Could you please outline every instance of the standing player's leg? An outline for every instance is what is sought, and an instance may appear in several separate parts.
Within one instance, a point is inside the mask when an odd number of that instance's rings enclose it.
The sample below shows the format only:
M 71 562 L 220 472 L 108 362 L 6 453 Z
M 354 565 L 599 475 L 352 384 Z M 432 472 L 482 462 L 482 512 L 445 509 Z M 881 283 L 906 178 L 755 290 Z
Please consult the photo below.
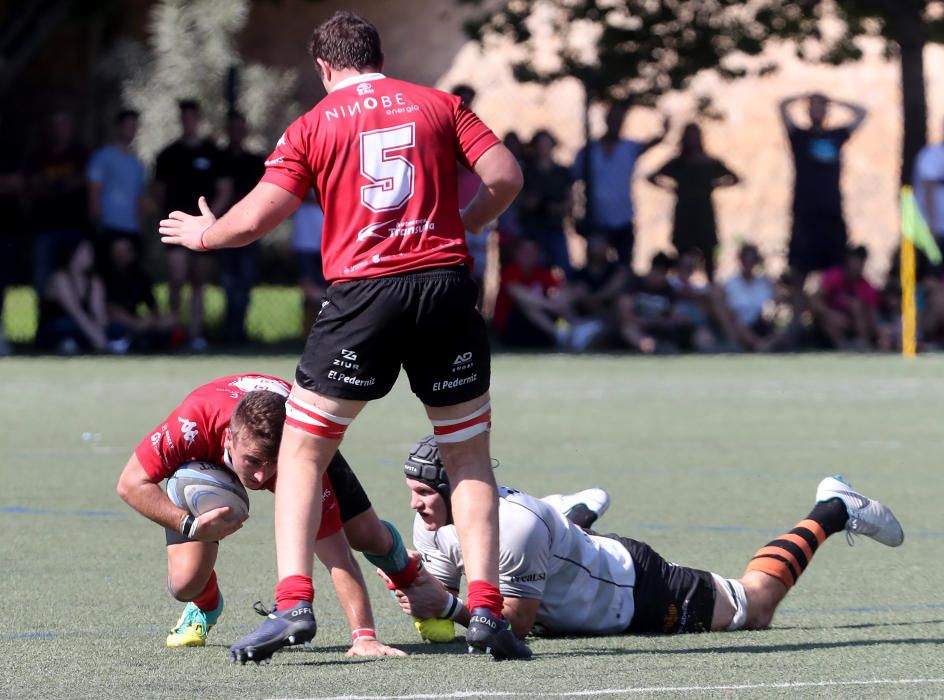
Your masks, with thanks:
M 330 462 L 327 473 L 338 502 L 340 518 L 349 544 L 352 549 L 365 555 L 368 561 L 388 576 L 397 588 L 407 588 L 413 583 L 422 567 L 421 562 L 409 556 L 399 532 L 393 524 L 379 518 L 361 484 L 339 450 Z
M 314 595 L 312 576 L 314 546 L 321 519 L 322 480 L 329 464 L 336 453 L 347 427 L 366 403 L 325 397 L 295 385 L 286 404 L 286 421 L 278 458 L 278 475 L 275 492 L 275 529 L 277 564 L 279 580 L 275 590 L 276 608 L 256 630 L 237 641 L 230 648 L 233 659 L 238 662 L 267 660 L 278 649 L 286 645 L 308 642 L 315 636 L 316 628 L 312 606 Z
M 478 398 L 448 407 L 425 407 L 433 425 L 440 456 L 450 482 L 452 515 L 462 549 L 465 570 L 468 581 L 468 606 L 471 616 L 466 637 L 470 648 L 487 652 L 499 658 L 528 658 L 531 654 L 530 649 L 513 635 L 502 613 L 503 598 L 498 587 L 498 552 L 499 548 L 498 493 L 489 453 L 490 401 L 487 393 Z
M 756 553 L 749 563 L 743 576 L 737 580 L 727 580 L 715 575 L 716 599 L 712 630 L 759 629 L 768 627 L 778 606 L 806 568 L 820 545 L 830 536 L 840 531 L 867 536 L 887 546 L 899 546 L 903 540 L 902 528 L 892 511 L 879 502 L 859 494 L 839 477 L 830 477 L 821 482 L 817 490 L 815 506 L 808 516 L 787 533 L 770 542 Z
M 219 547 L 218 542 L 203 542 L 188 540 L 177 533 L 167 530 L 167 551 L 168 563 L 167 590 L 176 600 L 187 603 L 179 620 L 166 639 L 166 645 L 171 648 L 201 646 L 205 645 L 208 632 L 217 623 L 223 608 L 223 598 L 218 586 L 214 569 Z

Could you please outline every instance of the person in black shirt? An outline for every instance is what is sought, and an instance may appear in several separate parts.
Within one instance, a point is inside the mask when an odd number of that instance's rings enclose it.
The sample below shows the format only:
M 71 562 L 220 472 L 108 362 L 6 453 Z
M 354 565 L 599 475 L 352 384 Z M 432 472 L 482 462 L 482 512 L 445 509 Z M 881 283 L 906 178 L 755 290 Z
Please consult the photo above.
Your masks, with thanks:
M 139 260 L 137 235 L 115 235 L 109 242 L 107 265 L 104 274 L 105 296 L 105 309 L 108 322 L 124 328 L 132 350 L 146 352 L 172 348 L 183 339 L 181 329 L 176 328 L 173 317 L 160 314 L 153 293 L 153 281 Z
M 709 282 L 714 280 L 715 258 L 718 241 L 715 212 L 712 200 L 712 193 L 715 188 L 737 185 L 740 179 L 722 161 L 707 154 L 704 149 L 701 129 L 697 124 L 691 123 L 684 127 L 678 155 L 665 163 L 648 177 L 648 181 L 654 185 L 674 192 L 676 196 L 672 240 L 678 254 L 682 255 L 696 251 L 701 254 Z
M 807 96 L 794 96 L 781 101 L 779 110 L 789 138 L 795 166 L 792 233 L 789 246 L 789 264 L 795 275 L 796 282 L 801 286 L 810 272 L 822 270 L 842 264 L 847 243 L 847 232 L 843 213 L 840 184 L 842 147 L 866 117 L 867 111 L 859 105 L 830 99 L 823 94 L 814 93 Z M 852 112 L 852 118 L 846 125 L 836 128 L 825 128 L 830 104 L 840 105 Z M 805 98 L 808 103 L 810 128 L 801 128 L 789 113 L 791 105 Z
M 159 153 L 156 161 L 154 189 L 155 199 L 160 211 L 195 211 L 202 193 L 213 192 L 210 208 L 217 216 L 222 215 L 232 200 L 232 181 L 222 173 L 223 156 L 214 143 L 200 134 L 201 111 L 198 103 L 192 99 L 179 102 L 182 136 Z M 208 347 L 203 335 L 204 316 L 203 287 L 209 275 L 209 257 L 196 255 L 180 247 L 169 247 L 167 251 L 170 312 L 180 320 L 182 286 L 189 281 L 191 289 L 190 328 L 191 350 L 204 351 Z
M 570 194 L 573 182 L 569 169 L 555 162 L 553 152 L 557 142 L 552 133 L 542 129 L 535 133 L 530 143 L 532 159 L 523 166 L 524 186 L 517 200 L 520 220 L 525 235 L 541 245 L 545 264 L 558 267 L 567 277 L 572 272 L 564 229 L 564 219 L 570 208 Z
M 33 284 L 38 296 L 43 296 L 61 250 L 74 247 L 87 231 L 87 201 L 85 171 L 88 152 L 75 140 L 72 118 L 66 111 L 56 111 L 49 116 L 40 152 L 27 160 L 27 192 L 29 204 L 29 218 L 33 231 Z
M 229 345 L 243 345 L 247 340 L 245 321 L 250 301 L 251 290 L 255 282 L 259 252 L 259 241 L 244 247 L 224 249 L 219 252 L 221 269 L 221 280 L 226 296 L 225 339 Z M 253 189 L 265 172 L 265 157 L 244 149 L 243 142 L 247 135 L 247 126 L 245 118 L 241 113 L 233 111 L 228 115 L 227 126 L 228 145 L 223 154 L 221 172 L 232 180 L 233 201 L 239 201 Z

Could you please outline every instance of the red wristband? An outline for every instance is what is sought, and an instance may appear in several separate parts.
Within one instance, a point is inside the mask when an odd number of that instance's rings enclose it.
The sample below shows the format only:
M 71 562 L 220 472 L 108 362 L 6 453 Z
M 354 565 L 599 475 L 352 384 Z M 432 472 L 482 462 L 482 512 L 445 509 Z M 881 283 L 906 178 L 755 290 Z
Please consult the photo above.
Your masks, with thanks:
M 376 639 L 376 634 L 374 629 L 370 628 L 357 628 L 352 631 L 352 640 L 356 642 L 360 639 L 364 639 L 367 638 L 372 639 Z
M 206 246 L 204 238 L 206 232 L 212 225 L 206 227 L 201 231 L 200 235 L 199 244 L 202 251 L 209 251 L 209 248 Z

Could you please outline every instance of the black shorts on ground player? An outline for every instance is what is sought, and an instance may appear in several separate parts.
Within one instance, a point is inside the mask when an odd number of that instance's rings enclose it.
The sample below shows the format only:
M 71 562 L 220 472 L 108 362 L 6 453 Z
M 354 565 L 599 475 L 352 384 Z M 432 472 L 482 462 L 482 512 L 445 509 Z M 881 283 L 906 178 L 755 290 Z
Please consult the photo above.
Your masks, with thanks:
M 644 634 L 667 634 L 711 631 L 715 599 L 715 584 L 713 575 L 709 572 L 681 566 L 668 562 L 646 543 L 612 534 L 602 536 L 618 540 L 632 556 L 636 572 L 636 581 L 634 589 L 634 615 L 626 632 Z
M 484 320 L 476 308 L 479 290 L 465 268 L 438 268 L 407 274 L 333 284 L 327 291 L 319 314 L 312 328 L 296 371 L 296 381 L 302 388 L 327 396 L 349 400 L 368 401 L 383 397 L 394 386 L 402 365 L 408 375 L 412 390 L 424 404 L 436 407 L 450 406 L 474 399 L 488 391 L 490 379 L 490 349 Z

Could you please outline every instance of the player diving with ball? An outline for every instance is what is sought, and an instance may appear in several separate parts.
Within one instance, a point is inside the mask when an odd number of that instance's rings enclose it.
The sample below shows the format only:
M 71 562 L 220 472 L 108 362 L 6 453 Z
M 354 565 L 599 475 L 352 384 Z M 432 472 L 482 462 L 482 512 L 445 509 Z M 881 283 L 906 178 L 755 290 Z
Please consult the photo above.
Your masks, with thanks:
M 595 488 L 572 496 L 550 496 L 542 500 L 511 488 L 500 487 L 500 586 L 504 599 L 504 613 L 515 635 L 523 639 L 528 633 L 575 634 L 676 633 L 768 628 L 777 608 L 827 538 L 845 529 L 848 538 L 858 534 L 895 548 L 904 541 L 901 525 L 888 507 L 857 492 L 838 476 L 821 480 L 812 511 L 793 528 L 756 551 L 741 578 L 729 579 L 713 573 L 667 562 L 646 543 L 615 535 L 601 535 L 587 529 L 609 504 L 605 492 Z M 411 496 L 411 507 L 415 512 L 413 541 L 425 568 L 409 588 L 394 590 L 403 611 L 417 618 L 420 634 L 434 641 L 450 641 L 451 619 L 466 626 L 470 614 L 458 595 L 464 560 L 450 515 L 450 488 L 433 435 L 414 446 L 403 467 Z M 386 576 L 389 588 L 397 586 Z
M 208 632 L 218 621 L 224 605 L 215 570 L 220 541 L 238 531 L 245 522 L 227 508 L 216 508 L 196 517 L 173 502 L 159 485 L 183 465 L 197 460 L 228 467 L 248 490 L 273 490 L 276 482 L 276 464 L 285 416 L 285 403 L 292 386 L 279 378 L 258 374 L 223 376 L 195 389 L 139 443 L 119 478 L 117 490 L 122 499 L 141 514 L 165 528 L 168 564 L 167 589 L 174 598 L 187 604 L 165 643 L 169 647 L 205 646 Z M 377 640 L 366 584 L 350 549 L 357 549 L 401 586 L 408 587 L 417 575 L 417 562 L 409 558 L 396 528 L 377 517 L 364 490 L 340 453 L 336 454 L 322 480 L 322 511 L 313 551 L 327 569 L 351 628 L 353 641 L 347 656 L 406 655 L 402 652 Z M 273 615 L 257 605 L 259 614 Z

